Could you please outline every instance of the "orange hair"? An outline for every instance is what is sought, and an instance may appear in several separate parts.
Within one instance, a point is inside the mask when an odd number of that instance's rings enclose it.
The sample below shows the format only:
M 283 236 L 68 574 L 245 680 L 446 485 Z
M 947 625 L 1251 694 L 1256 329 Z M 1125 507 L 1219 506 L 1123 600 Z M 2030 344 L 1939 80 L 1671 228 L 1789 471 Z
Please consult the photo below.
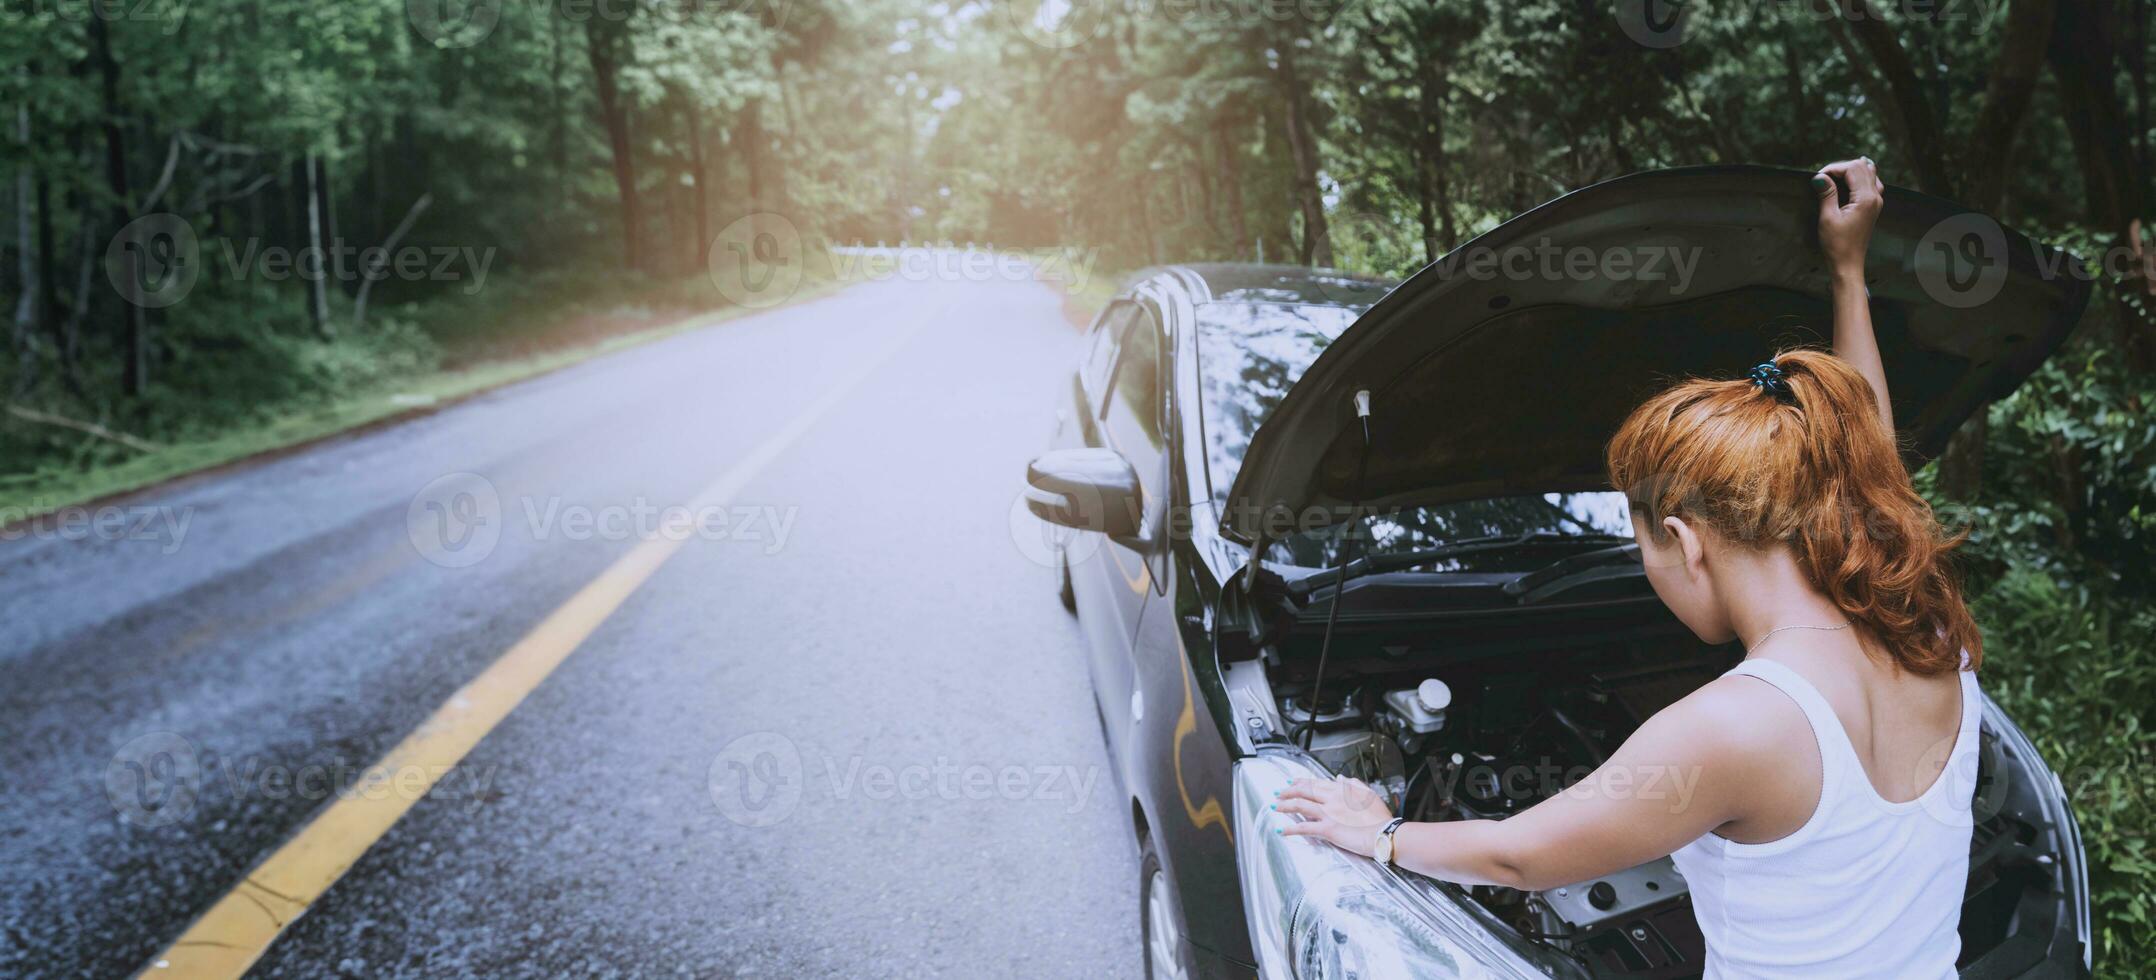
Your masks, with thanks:
M 1814 586 L 1879 643 L 1901 668 L 1926 677 L 1958 669 L 1965 649 L 1972 671 L 1981 661 L 1981 640 L 1948 559 L 1963 536 L 1944 533 L 1927 502 L 1915 492 L 1869 384 L 1849 365 L 1828 352 L 1795 348 L 1774 358 L 1788 389 L 1782 395 L 1749 380 L 1689 380 L 1650 398 L 1630 415 L 1607 447 L 1611 484 L 1628 496 L 1634 513 L 1659 537 L 1663 518 L 1674 515 L 1711 527 L 1727 540 L 1759 546 L 1788 545 Z

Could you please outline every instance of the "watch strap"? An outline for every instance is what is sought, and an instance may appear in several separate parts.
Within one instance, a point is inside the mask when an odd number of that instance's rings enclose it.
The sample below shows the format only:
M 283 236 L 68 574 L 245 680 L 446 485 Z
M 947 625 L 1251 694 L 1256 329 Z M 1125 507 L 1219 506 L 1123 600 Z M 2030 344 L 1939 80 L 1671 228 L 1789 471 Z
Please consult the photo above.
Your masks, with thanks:
M 1405 817 L 1395 817 L 1382 828 L 1378 837 L 1389 845 L 1386 849 L 1386 865 L 1398 867 L 1395 834 L 1398 828 L 1407 822 Z

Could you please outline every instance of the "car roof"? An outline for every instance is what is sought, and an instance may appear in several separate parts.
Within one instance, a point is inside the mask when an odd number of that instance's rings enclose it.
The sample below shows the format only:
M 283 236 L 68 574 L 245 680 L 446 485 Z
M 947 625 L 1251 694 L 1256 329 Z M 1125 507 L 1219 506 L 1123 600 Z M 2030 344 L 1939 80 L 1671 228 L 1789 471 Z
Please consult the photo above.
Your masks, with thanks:
M 1169 272 L 1190 292 L 1192 303 L 1226 302 L 1304 304 L 1362 309 L 1372 305 L 1395 286 L 1398 281 L 1337 270 L 1296 265 L 1241 263 L 1191 263 L 1150 270 L 1138 274 L 1138 280 Z

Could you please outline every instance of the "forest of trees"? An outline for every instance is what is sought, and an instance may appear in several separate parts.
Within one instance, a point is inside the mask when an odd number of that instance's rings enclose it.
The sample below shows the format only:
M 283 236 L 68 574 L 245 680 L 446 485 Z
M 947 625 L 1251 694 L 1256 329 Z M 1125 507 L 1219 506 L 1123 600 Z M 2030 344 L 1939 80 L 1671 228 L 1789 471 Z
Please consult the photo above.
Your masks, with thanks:
M 345 0 L 0 0 L 0 307 L 11 323 L 0 397 L 0 483 L 107 465 L 152 447 L 203 438 L 456 361 L 471 322 L 538 323 L 550 298 L 716 305 L 704 271 L 715 232 L 745 214 L 774 213 L 817 239 L 1082 245 L 1109 272 L 1175 259 L 1265 259 L 1401 275 L 1520 210 L 1594 181 L 1653 167 L 1736 161 L 1807 167 L 1868 153 L 1891 182 L 1961 201 L 2086 255 L 2125 254 L 2068 349 L 2022 391 L 1972 422 L 1922 483 L 1969 521 L 1971 583 L 1994 646 L 1986 685 L 2020 714 L 2069 781 L 2097 864 L 2100 957 L 2156 967 L 2150 721 L 2156 698 L 2156 428 L 2148 420 L 2156 340 L 2139 240 L 2152 203 L 2150 0 L 1546 0 Z M 261 259 L 314 246 L 329 256 L 327 275 L 296 274 Z M 198 264 L 184 301 L 153 297 L 178 260 Z M 399 249 L 449 259 L 390 268 Z

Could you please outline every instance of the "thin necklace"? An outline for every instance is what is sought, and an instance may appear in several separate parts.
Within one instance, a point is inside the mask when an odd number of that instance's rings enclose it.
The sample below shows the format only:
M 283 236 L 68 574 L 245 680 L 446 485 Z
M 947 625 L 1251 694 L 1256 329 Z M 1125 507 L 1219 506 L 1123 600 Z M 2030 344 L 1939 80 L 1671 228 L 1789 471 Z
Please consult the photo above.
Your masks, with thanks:
M 1848 629 L 1850 624 L 1844 623 L 1836 626 L 1826 626 L 1802 624 L 1784 626 L 1771 629 L 1763 635 L 1748 648 L 1747 653 L 1755 651 L 1770 638 L 1774 635 L 1787 630 L 1804 629 L 1823 631 L 1836 631 Z

